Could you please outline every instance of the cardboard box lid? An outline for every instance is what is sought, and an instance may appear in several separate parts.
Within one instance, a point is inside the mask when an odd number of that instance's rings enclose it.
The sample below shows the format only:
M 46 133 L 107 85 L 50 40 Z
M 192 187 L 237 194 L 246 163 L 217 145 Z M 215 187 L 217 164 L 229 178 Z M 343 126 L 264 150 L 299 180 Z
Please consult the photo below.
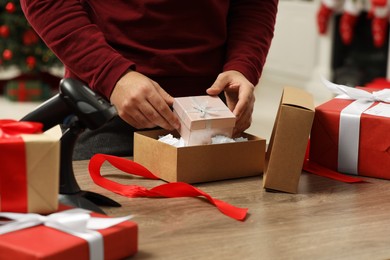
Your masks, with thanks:
M 266 164 L 264 173 L 263 184 L 264 188 L 274 190 L 292 193 L 296 193 L 305 155 L 308 140 L 314 116 L 314 104 L 312 95 L 301 89 L 290 87 L 285 87 L 283 93 L 266 155 Z
M 180 97 L 174 99 L 173 108 L 174 109 L 184 125 L 189 129 L 194 130 L 209 128 L 225 128 L 234 127 L 236 119 L 235 116 L 221 99 L 217 96 L 211 96 L 206 95 L 202 96 Z
M 311 94 L 301 89 L 296 88 L 292 87 L 285 87 L 283 91 L 282 99 L 281 100 L 281 104 L 286 105 L 295 106 L 314 111 L 315 108 L 312 96 Z

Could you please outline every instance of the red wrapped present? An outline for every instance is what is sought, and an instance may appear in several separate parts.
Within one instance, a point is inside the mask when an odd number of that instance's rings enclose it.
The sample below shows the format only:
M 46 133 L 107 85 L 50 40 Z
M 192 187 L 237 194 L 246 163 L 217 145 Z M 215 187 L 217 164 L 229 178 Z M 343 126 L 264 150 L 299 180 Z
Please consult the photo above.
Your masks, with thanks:
M 234 128 L 236 119 L 234 115 L 218 96 L 210 96 L 204 95 L 206 96 L 196 96 L 175 98 L 173 105 L 174 111 L 182 123 L 179 132 L 186 146 L 191 145 L 199 145 L 210 144 L 212 136 L 221 135 L 228 137 L 232 137 L 233 129 Z
M 365 83 L 365 87 L 372 89 L 381 89 L 390 88 L 390 81 L 389 81 L 385 78 L 377 78 L 366 84 Z
M 19 213 L 0 213 L 0 217 L 12 220 L 10 223 L 4 224 L 0 227 L 0 259 L 43 259 L 48 260 L 91 259 L 95 260 L 102 259 L 123 259 L 136 253 L 138 248 L 137 244 L 138 228 L 136 223 L 129 221 L 130 217 L 114 218 L 108 218 L 107 216 L 87 211 L 82 209 L 68 209 L 46 216 L 30 213 L 25 214 Z
M 38 80 L 25 80 L 19 79 L 17 80 L 11 80 L 6 84 L 5 89 L 5 95 L 9 100 L 14 101 L 24 102 L 29 101 L 42 101 L 50 98 L 52 94 L 49 85 L 48 85 L 42 81 Z
M 328 83 L 340 89 L 339 93 L 345 93 L 315 108 L 315 116 L 310 138 L 310 152 L 309 159 L 333 170 L 345 173 L 386 179 L 390 179 L 390 137 L 387 132 L 390 127 L 390 90 L 386 89 L 378 91 L 374 91 L 367 88 L 352 88 Z
M 42 133 L 42 124 L 31 122 L 20 122 L 13 120 L 0 120 L 0 211 L 17 212 L 29 212 L 45 214 L 55 212 L 58 208 L 59 179 L 60 157 L 60 146 L 59 139 L 61 135 L 59 128 Z

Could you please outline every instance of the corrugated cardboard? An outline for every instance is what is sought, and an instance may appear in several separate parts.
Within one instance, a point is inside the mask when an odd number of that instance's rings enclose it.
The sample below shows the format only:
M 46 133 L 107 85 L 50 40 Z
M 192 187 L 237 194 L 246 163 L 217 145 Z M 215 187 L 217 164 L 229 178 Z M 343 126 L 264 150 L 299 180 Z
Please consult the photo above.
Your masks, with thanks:
M 269 144 L 266 155 L 266 163 L 263 180 L 263 187 L 270 190 L 274 190 L 291 193 L 296 193 L 298 188 L 299 180 L 301 174 L 303 162 L 307 146 L 309 136 L 314 116 L 314 104 L 312 95 L 301 89 L 290 87 L 285 87 L 283 93 Z
M 211 136 L 220 135 L 231 137 L 236 119 L 234 115 L 218 96 L 212 96 L 204 95 L 202 96 L 180 97 L 174 99 L 173 108 L 175 114 L 180 119 L 181 125 L 179 132 L 184 141 L 185 145 L 202 145 L 211 143 Z
M 134 136 L 134 161 L 144 166 L 160 178 L 169 182 L 178 182 L 195 183 L 212 181 L 259 175 L 263 172 L 266 140 L 249 134 L 244 134 L 243 137 L 247 137 L 248 141 L 244 142 L 191 146 L 181 147 L 177 148 L 157 140 L 159 136 L 163 136 L 169 133 L 165 130 L 153 130 L 149 131 L 136 132 Z M 177 138 L 179 133 L 173 133 Z

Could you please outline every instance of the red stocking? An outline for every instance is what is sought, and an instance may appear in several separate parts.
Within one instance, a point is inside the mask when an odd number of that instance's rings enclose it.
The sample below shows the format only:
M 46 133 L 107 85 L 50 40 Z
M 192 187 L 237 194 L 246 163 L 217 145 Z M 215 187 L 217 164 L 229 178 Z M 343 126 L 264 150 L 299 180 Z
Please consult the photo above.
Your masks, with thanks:
M 342 14 L 339 27 L 340 35 L 342 40 L 345 45 L 349 45 L 351 44 L 353 39 L 355 26 L 357 19 L 357 15 L 353 15 L 349 13 L 346 12 Z
M 325 34 L 327 30 L 328 24 L 333 11 L 330 7 L 327 6 L 323 3 L 321 3 L 320 7 L 317 13 L 317 21 L 318 29 L 320 34 Z
M 373 15 L 372 22 L 372 30 L 373 40 L 374 46 L 379 48 L 382 47 L 385 42 L 387 33 L 388 25 L 388 13 L 387 0 L 373 0 L 371 1 L 372 5 L 372 10 L 371 10 Z
M 354 37 L 355 27 L 358 17 L 362 9 L 362 2 L 351 0 L 347 0 L 344 4 L 344 11 L 341 17 L 339 28 L 340 35 L 342 40 L 345 45 L 349 45 L 351 44 Z

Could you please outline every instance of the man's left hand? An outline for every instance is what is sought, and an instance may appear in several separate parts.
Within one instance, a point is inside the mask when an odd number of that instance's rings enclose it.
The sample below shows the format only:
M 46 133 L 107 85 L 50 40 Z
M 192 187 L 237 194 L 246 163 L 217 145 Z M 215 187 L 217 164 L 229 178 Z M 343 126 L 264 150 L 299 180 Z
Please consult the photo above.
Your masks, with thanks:
M 252 115 L 255 101 L 254 86 L 251 82 L 249 82 L 243 74 L 237 71 L 229 70 L 231 71 L 226 71 L 220 74 L 219 75 L 216 80 L 211 87 L 207 89 L 207 94 L 212 95 L 219 95 L 223 90 L 226 98 L 227 105 L 236 117 L 236 123 L 233 134 L 234 138 L 238 136 L 243 132 L 250 127 L 252 120 Z

